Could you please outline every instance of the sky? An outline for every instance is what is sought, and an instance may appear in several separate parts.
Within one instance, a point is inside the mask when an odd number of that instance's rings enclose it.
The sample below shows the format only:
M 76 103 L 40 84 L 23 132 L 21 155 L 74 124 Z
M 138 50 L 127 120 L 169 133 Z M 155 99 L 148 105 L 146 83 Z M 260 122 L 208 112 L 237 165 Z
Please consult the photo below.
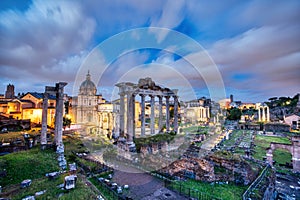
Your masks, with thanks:
M 112 98 L 112 93 L 117 93 L 115 83 L 125 81 L 138 82 L 138 79 L 148 76 L 158 83 L 167 87 L 179 89 L 181 99 L 189 99 L 196 97 L 214 97 L 214 93 L 220 93 L 219 97 L 228 97 L 233 94 L 235 100 L 246 102 L 259 102 L 275 96 L 293 96 L 300 92 L 300 0 L 252 1 L 228 0 L 223 1 L 207 0 L 113 0 L 52 1 L 44 0 L 0 0 L 0 93 L 4 94 L 8 83 L 14 84 L 16 93 L 34 91 L 43 92 L 46 85 L 53 85 L 58 81 L 68 82 L 65 92 L 72 96 L 77 94 L 79 84 L 84 80 L 88 70 L 97 86 L 98 92 L 108 99 Z M 195 44 L 202 48 L 195 51 Z M 132 34 L 124 36 L 123 32 Z M 142 33 L 141 28 L 148 31 Z

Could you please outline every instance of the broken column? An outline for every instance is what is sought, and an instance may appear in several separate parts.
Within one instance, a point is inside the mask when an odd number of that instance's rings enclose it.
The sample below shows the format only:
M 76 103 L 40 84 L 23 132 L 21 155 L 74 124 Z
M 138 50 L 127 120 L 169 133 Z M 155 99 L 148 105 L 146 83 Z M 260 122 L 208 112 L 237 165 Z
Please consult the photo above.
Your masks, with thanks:
M 64 82 L 58 82 L 60 83 L 56 83 L 56 103 L 55 122 L 55 144 L 57 148 L 56 153 L 58 154 L 58 158 L 59 166 L 61 169 L 66 169 L 67 164 L 66 160 L 64 156 L 64 146 L 62 140 L 63 119 L 63 88 L 68 84 Z
M 43 99 L 43 105 L 42 116 L 42 120 L 41 137 L 41 148 L 43 151 L 46 147 L 47 143 L 47 121 L 48 105 L 48 93 L 45 91 Z
M 56 83 L 56 104 L 55 121 L 55 142 L 56 146 L 60 146 L 58 145 L 62 144 L 62 138 L 63 120 L 63 88 L 68 84 L 64 82 L 58 82 L 60 83 Z

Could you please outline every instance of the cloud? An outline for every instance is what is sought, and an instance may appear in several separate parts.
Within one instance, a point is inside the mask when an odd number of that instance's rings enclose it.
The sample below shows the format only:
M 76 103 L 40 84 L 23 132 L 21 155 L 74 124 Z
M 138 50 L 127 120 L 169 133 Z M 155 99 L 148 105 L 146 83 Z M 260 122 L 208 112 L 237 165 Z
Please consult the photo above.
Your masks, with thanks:
M 0 65 L 9 67 L 15 71 L 22 69 L 29 72 L 34 71 L 41 74 L 43 69 L 48 72 L 52 70 L 57 72 L 56 66 L 63 65 L 64 61 L 73 59 L 86 49 L 88 44 L 92 37 L 95 29 L 95 24 L 94 20 L 85 16 L 78 3 L 66 1 L 56 2 L 50 1 L 33 1 L 32 5 L 24 12 L 13 10 L 7 10 L 0 13 L 0 40 L 1 44 L 0 49 Z
M 184 18 L 184 13 L 185 1 L 183 0 L 177 0 L 175 1 L 171 0 L 167 0 L 162 10 L 161 16 L 158 19 L 156 16 L 151 18 L 151 22 L 150 26 L 164 28 L 168 28 L 168 29 L 160 30 L 154 34 L 157 34 L 157 40 L 159 44 L 167 35 L 169 31 L 167 30 L 169 29 L 173 29 L 174 28 L 180 24 Z
M 292 24 L 288 26 L 281 25 L 275 26 L 265 26 L 249 30 L 233 38 L 221 40 L 216 42 L 209 51 L 215 62 L 218 64 L 224 78 L 226 86 L 238 88 L 242 90 L 247 88 L 254 93 L 257 91 L 265 91 L 264 94 L 275 95 L 283 94 L 288 95 L 292 95 L 300 91 L 299 90 L 300 58 L 299 60 L 300 49 L 299 45 L 300 41 L 300 26 Z M 251 76 L 244 80 L 234 80 L 232 75 L 239 73 L 245 73 Z

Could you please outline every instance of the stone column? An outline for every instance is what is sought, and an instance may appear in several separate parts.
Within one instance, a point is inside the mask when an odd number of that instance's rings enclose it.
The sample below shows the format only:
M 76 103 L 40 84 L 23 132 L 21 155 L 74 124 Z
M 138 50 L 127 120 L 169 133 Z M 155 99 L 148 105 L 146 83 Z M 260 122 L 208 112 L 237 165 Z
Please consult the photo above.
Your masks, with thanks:
M 128 135 L 127 140 L 128 142 L 132 142 L 133 140 L 133 130 L 132 132 L 133 126 L 133 110 L 132 97 L 132 93 L 128 92 L 127 95 L 127 137 Z
M 133 93 L 132 98 L 132 117 L 133 121 L 132 128 L 132 135 L 135 139 L 135 127 L 136 123 L 135 118 L 135 96 Z
M 55 127 L 55 139 L 56 146 L 62 145 L 62 137 L 63 119 L 63 89 L 67 84 L 68 83 L 60 82 L 58 83 L 56 83 L 56 92 L 57 90 L 56 98 L 56 102 Z
M 159 122 L 158 120 L 159 126 L 159 131 L 162 131 L 163 125 L 162 120 L 163 120 L 162 105 L 162 96 L 158 96 L 159 100 Z
M 119 117 L 120 121 L 119 126 L 120 130 L 119 131 L 120 137 L 124 137 L 124 130 L 125 132 L 124 128 L 125 126 L 124 122 L 125 124 L 124 120 L 125 106 L 124 98 L 125 94 L 123 93 L 124 92 L 120 93 L 120 113 Z
M 178 100 L 177 96 L 174 96 L 174 130 L 177 134 L 178 130 Z
M 46 92 L 44 93 L 43 102 L 42 119 L 41 137 L 41 148 L 44 149 L 47 143 L 47 122 L 48 106 L 48 93 Z
M 210 110 L 208 106 L 207 109 L 207 118 L 210 118 Z
M 171 97 L 167 96 L 165 97 L 166 99 L 166 131 L 168 132 L 170 129 L 170 119 L 169 104 L 169 98 Z
M 99 126 L 102 130 L 103 128 L 103 117 L 102 114 L 103 116 L 102 112 L 102 110 L 99 114 Z
M 206 115 L 206 107 L 203 107 L 203 121 L 206 121 L 207 116 Z
M 200 116 L 199 114 L 200 117 L 200 121 L 202 121 L 202 108 L 200 106 Z
M 150 127 L 150 132 L 152 135 L 155 134 L 155 118 L 154 113 L 155 115 L 154 111 L 155 113 L 155 96 L 151 95 L 150 98 L 151 96 L 151 103 L 150 101 L 151 107 L 151 112 L 150 119 L 151 117 L 150 124 L 151 122 Z
M 261 110 L 260 112 L 261 108 L 259 106 L 258 111 L 258 120 L 260 123 L 261 119 Z
M 264 123 L 266 119 L 265 116 L 265 107 L 263 105 L 262 110 L 262 120 Z
M 267 108 L 267 112 L 266 110 L 267 114 L 266 112 L 267 116 L 267 122 L 271 121 L 270 120 L 270 118 L 269 107 L 265 107 Z
M 272 167 L 273 165 L 273 152 L 272 148 L 268 148 L 270 149 L 267 149 L 266 157 L 268 162 Z
M 145 96 L 144 94 L 140 94 L 141 98 L 141 136 L 144 136 L 145 134 Z

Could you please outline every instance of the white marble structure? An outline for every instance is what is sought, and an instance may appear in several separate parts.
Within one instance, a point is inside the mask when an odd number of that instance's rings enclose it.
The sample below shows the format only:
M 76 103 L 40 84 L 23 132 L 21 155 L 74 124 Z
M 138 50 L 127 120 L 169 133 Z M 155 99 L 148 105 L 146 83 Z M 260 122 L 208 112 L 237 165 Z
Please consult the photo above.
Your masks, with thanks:
M 174 102 L 174 119 L 173 124 L 174 126 L 173 131 L 177 132 L 178 126 L 178 101 L 177 90 L 171 90 L 168 88 L 163 88 L 157 85 L 149 77 L 144 79 L 140 79 L 138 84 L 128 82 L 124 82 L 116 84 L 119 89 L 120 101 L 119 124 L 119 128 L 120 136 L 124 137 L 126 134 L 127 142 L 132 142 L 135 135 L 135 100 L 136 96 L 140 96 L 141 100 L 141 136 L 145 136 L 145 100 L 146 96 L 150 97 L 151 112 L 150 117 L 150 130 L 151 134 L 155 134 L 155 99 L 158 99 L 159 105 L 159 113 L 158 126 L 159 132 L 163 127 L 163 101 L 165 100 L 166 115 L 165 118 L 166 131 L 170 131 L 170 98 L 173 98 Z
M 257 105 L 256 103 L 256 108 L 258 111 L 258 121 L 261 122 L 268 122 L 270 121 L 270 117 L 269 108 L 265 103 L 258 103 Z
M 97 91 L 96 87 L 94 83 L 91 79 L 91 76 L 88 71 L 88 73 L 86 76 L 86 80 L 83 81 L 80 86 L 78 96 L 74 98 L 74 109 L 75 123 L 79 124 L 90 125 L 98 126 L 99 124 L 99 116 L 97 112 L 97 108 L 98 104 L 102 103 L 103 99 L 102 100 L 102 95 L 96 95 Z
M 191 123 L 195 124 L 203 122 L 208 122 L 210 118 L 210 109 L 208 105 L 205 105 L 198 100 L 191 100 L 193 101 L 183 102 L 184 107 L 182 109 L 182 113 L 184 118 L 184 122 L 187 123 Z

